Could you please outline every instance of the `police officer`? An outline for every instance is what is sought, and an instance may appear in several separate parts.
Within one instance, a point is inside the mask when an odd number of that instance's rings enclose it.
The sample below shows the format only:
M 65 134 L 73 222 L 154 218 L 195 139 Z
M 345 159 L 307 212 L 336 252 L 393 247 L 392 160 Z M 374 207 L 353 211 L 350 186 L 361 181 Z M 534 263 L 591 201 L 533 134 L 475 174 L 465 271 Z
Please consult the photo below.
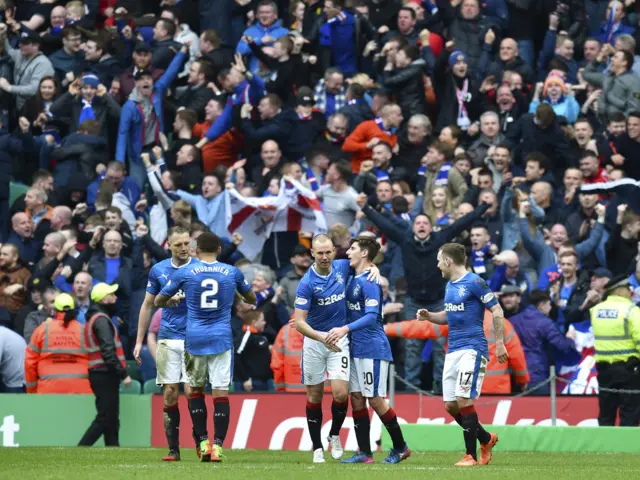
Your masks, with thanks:
M 92 304 L 86 314 L 87 321 L 85 326 L 84 337 L 88 354 L 89 376 L 90 385 L 96 397 L 96 403 L 97 415 L 79 443 L 80 446 L 92 446 L 103 434 L 105 446 L 119 446 L 119 387 L 121 379 L 126 386 L 130 384 L 131 380 L 127 373 L 124 353 L 117 330 L 111 318 L 116 314 L 116 306 L 117 298 L 115 294 L 118 289 L 118 285 L 109 285 L 105 283 L 97 283 L 91 291 Z
M 594 306 L 590 313 L 595 342 L 595 356 L 600 388 L 640 390 L 640 310 L 631 300 L 632 292 L 628 277 L 623 275 L 610 279 L 605 288 L 606 300 Z M 599 426 L 613 426 L 619 411 L 620 426 L 637 426 L 640 422 L 640 395 L 611 392 L 599 390 Z

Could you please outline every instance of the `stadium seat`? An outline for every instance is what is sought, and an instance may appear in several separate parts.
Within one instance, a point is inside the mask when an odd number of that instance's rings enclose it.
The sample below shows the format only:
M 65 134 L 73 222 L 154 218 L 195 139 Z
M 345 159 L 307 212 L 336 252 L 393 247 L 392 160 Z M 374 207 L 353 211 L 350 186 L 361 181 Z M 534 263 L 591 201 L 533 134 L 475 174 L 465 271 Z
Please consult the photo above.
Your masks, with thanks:
M 142 376 L 140 372 L 140 369 L 135 360 L 127 360 L 126 362 L 127 370 L 127 374 L 134 380 L 139 381 L 137 382 L 142 382 Z
M 126 388 L 122 382 L 120 385 L 120 390 L 119 388 L 120 393 L 125 394 L 140 394 L 141 392 L 141 387 L 142 387 L 140 382 L 132 379 L 131 384 L 127 387 Z
M 161 386 L 157 385 L 155 379 L 151 379 L 146 381 L 143 385 L 143 393 L 146 394 L 158 394 L 162 393 L 162 389 Z

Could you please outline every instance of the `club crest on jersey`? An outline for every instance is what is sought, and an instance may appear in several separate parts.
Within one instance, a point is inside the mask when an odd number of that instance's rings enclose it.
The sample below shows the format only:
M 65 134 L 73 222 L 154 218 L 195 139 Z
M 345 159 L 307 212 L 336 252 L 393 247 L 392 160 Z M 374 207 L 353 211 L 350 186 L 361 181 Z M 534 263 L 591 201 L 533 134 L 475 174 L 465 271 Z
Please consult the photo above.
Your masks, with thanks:
M 341 273 L 337 273 L 335 277 L 337 282 L 341 284 L 345 283 L 344 282 L 343 275 L 342 277 Z
M 467 292 L 466 293 L 466 288 L 464 286 L 460 286 L 459 288 L 458 286 L 458 294 L 460 297 L 464 297 L 465 296 Z
M 353 296 L 358 296 L 360 292 L 360 286 L 358 283 L 353 290 Z

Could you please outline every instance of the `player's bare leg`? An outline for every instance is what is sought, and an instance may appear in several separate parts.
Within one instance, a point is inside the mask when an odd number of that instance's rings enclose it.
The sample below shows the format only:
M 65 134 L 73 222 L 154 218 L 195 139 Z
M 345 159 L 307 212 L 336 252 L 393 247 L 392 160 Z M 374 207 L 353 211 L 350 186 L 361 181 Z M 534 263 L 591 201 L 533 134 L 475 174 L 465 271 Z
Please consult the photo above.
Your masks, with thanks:
M 163 387 L 164 411 L 164 427 L 169 449 L 168 455 L 162 458 L 163 461 L 180 461 L 179 435 L 180 413 L 178 406 L 179 387 L 178 384 L 165 384 Z
M 312 442 L 313 458 L 313 463 L 324 463 L 324 451 L 321 439 L 322 415 L 322 401 L 324 390 L 324 383 L 316 385 L 306 385 L 307 396 L 306 413 L 307 422 L 310 436 Z
M 371 450 L 370 429 L 370 420 L 366 398 L 359 392 L 352 392 L 350 396 L 351 397 L 352 413 L 356 437 L 359 449 L 350 459 L 342 460 L 342 463 L 374 463 Z
M 498 440 L 497 435 L 487 432 L 481 424 L 479 423 L 477 413 L 473 404 L 473 399 L 469 399 L 458 397 L 455 402 L 445 402 L 445 407 L 448 412 L 463 429 L 463 433 L 466 447 L 466 453 L 462 460 L 455 465 L 460 466 L 473 466 L 478 464 L 476 444 L 476 441 L 480 441 L 482 454 L 480 464 L 488 464 L 491 459 L 491 450 Z
M 221 460 L 222 446 L 227 434 L 230 416 L 230 406 L 228 396 L 228 390 L 216 389 L 212 389 L 213 402 L 214 408 L 214 438 L 213 451 L 211 457 L 211 462 L 220 462 Z
M 332 409 L 332 423 L 328 440 L 332 457 L 337 460 L 341 458 L 343 454 L 343 448 L 340 439 L 339 434 L 346 417 L 348 409 L 349 387 L 349 382 L 342 380 L 331 380 L 331 384 L 333 396 Z
M 393 442 L 393 446 L 384 463 L 396 464 L 404 460 L 410 456 L 411 452 L 406 443 L 399 425 L 395 411 L 390 407 L 385 399 L 381 397 L 373 397 L 369 399 L 369 404 L 374 410 L 381 420 L 388 432 Z

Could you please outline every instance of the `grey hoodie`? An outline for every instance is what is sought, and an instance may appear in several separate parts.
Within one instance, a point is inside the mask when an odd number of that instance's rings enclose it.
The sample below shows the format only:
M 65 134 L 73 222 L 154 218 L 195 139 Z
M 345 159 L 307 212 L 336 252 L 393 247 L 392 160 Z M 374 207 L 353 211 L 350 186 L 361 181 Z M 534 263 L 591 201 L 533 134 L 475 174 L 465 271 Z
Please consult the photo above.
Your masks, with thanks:
M 55 72 L 52 64 L 48 58 L 43 54 L 39 52 L 33 59 L 28 60 L 23 57 L 18 50 L 12 48 L 8 41 L 5 39 L 5 50 L 12 59 L 14 63 L 14 80 L 12 86 L 12 92 L 16 97 L 16 105 L 18 110 L 20 110 L 28 98 L 34 95 L 38 92 L 39 84 L 42 78 L 46 76 L 54 76 Z

